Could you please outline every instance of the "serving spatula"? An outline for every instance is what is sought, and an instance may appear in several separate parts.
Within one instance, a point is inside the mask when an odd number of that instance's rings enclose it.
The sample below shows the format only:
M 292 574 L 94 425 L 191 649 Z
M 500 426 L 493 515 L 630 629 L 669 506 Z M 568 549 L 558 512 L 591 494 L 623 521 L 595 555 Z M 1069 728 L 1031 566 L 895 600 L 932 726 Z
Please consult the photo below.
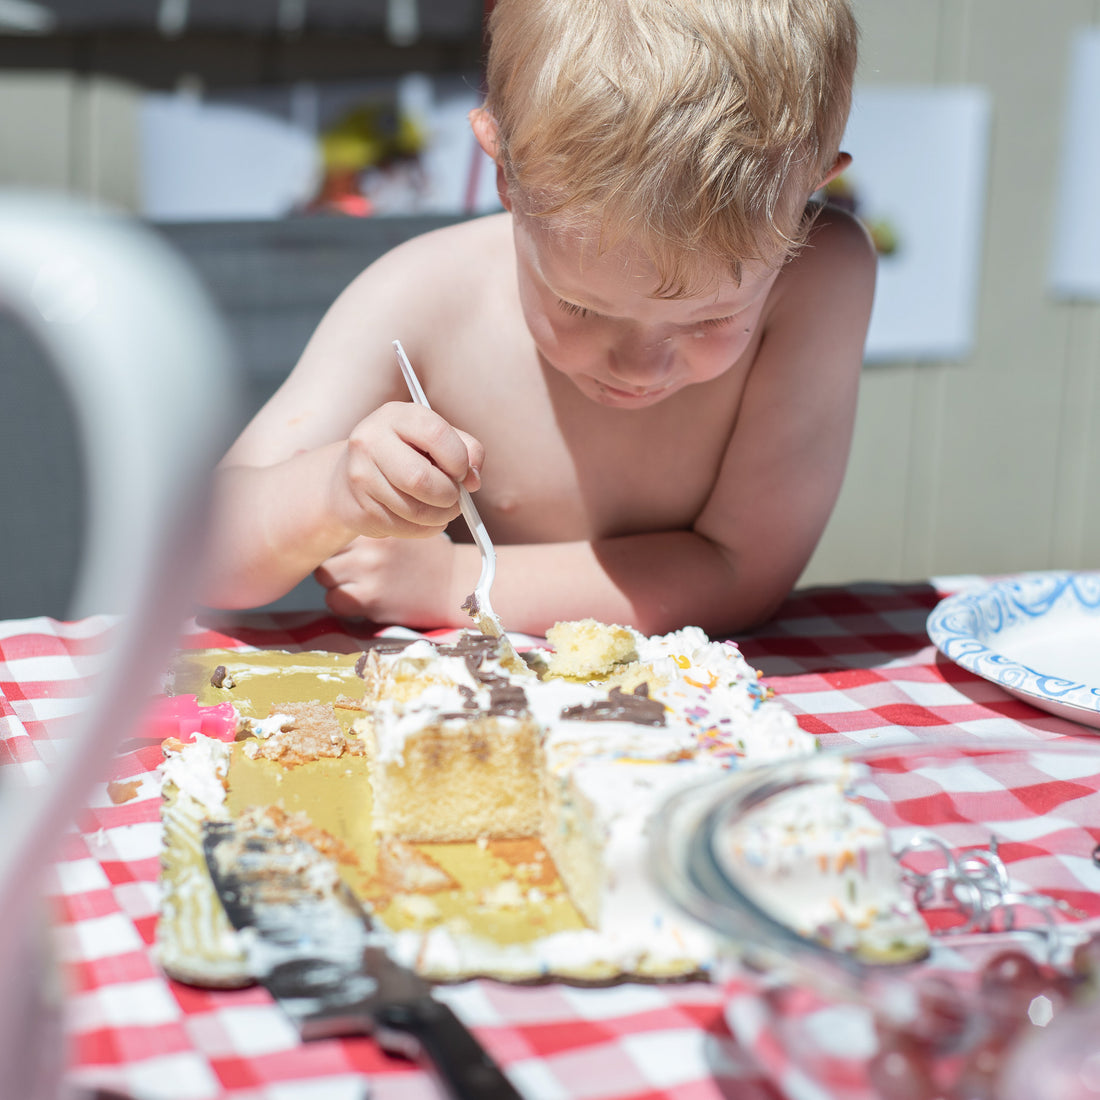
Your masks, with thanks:
M 455 1100 L 521 1100 L 520 1095 L 449 1006 L 433 998 L 430 983 L 388 956 L 383 940 L 331 861 L 304 840 L 289 831 L 234 821 L 216 821 L 203 824 L 203 849 L 211 878 L 231 925 L 242 933 L 250 971 L 272 994 L 305 1040 L 369 1033 L 388 1052 L 417 1060 L 436 1073 Z

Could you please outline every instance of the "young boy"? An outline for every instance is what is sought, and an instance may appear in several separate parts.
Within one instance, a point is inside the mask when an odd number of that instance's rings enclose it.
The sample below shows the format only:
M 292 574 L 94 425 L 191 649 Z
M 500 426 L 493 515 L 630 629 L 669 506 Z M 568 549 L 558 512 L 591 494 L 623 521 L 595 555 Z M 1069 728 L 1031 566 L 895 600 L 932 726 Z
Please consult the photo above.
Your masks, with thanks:
M 807 563 L 836 500 L 847 459 L 874 280 L 874 251 L 859 225 L 841 212 L 807 206 L 812 193 L 843 170 L 850 158 L 837 150 L 849 110 L 857 33 L 845 0 L 498 0 L 492 17 L 487 102 L 470 116 L 478 142 L 496 161 L 504 212 L 431 233 L 396 248 L 361 274 L 330 308 L 292 374 L 233 445 L 220 468 L 207 601 L 214 606 L 251 607 L 276 598 L 313 571 L 336 614 L 418 627 L 471 625 L 461 605 L 479 576 L 480 559 L 458 514 L 457 483 L 471 489 L 499 555 L 492 604 L 508 629 L 541 634 L 553 621 L 591 617 L 656 633 L 693 623 L 716 635 L 743 630 L 773 614 Z M 400 338 L 427 392 L 432 411 L 411 404 L 391 346 Z

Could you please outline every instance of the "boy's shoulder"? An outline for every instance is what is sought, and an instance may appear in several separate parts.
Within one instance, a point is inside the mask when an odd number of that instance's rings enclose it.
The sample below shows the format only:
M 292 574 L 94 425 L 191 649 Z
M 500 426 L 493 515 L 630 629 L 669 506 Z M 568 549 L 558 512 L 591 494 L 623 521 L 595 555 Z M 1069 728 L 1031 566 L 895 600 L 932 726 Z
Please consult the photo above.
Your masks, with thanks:
M 805 249 L 799 254 L 799 258 L 820 259 L 833 263 L 842 262 L 873 265 L 876 261 L 876 251 L 869 232 L 863 222 L 849 211 L 827 203 L 820 206 L 807 238 Z
M 428 259 L 461 262 L 472 256 L 491 258 L 493 251 L 510 248 L 512 240 L 511 215 L 503 212 L 468 218 L 421 233 L 402 242 L 381 258 L 381 263 L 421 263 Z
M 383 286 L 419 287 L 426 292 L 442 293 L 449 289 L 467 294 L 478 284 L 503 273 L 509 276 L 514 268 L 514 251 L 510 214 L 493 214 L 473 218 L 427 231 L 400 243 L 371 264 L 359 279 L 374 289 Z
M 357 328 L 368 327 L 381 315 L 395 323 L 412 328 L 456 323 L 469 312 L 480 295 L 515 277 L 510 215 L 487 215 L 433 229 L 401 242 L 375 260 L 346 288 L 338 315 Z
M 787 298 L 797 299 L 807 294 L 841 300 L 854 294 L 859 295 L 873 285 L 877 263 L 877 253 L 867 228 L 859 219 L 846 210 L 826 204 L 818 211 L 804 244 L 786 265 L 776 285 L 774 297 L 777 302 Z

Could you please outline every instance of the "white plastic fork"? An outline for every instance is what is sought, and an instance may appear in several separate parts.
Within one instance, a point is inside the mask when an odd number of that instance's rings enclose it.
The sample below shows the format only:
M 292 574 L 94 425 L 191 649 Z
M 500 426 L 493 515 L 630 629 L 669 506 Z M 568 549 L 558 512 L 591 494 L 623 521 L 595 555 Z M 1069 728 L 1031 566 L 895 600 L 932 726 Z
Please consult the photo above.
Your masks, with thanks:
M 462 605 L 482 633 L 500 639 L 503 663 L 527 671 L 527 666 L 515 650 L 491 604 L 490 591 L 495 578 L 496 556 L 494 547 L 470 494 L 463 486 L 459 485 L 460 506 L 462 514 L 481 555 L 482 564 L 481 573 L 473 592 Z M 432 408 L 399 339 L 394 341 L 393 345 L 406 383 L 414 402 L 427 408 Z

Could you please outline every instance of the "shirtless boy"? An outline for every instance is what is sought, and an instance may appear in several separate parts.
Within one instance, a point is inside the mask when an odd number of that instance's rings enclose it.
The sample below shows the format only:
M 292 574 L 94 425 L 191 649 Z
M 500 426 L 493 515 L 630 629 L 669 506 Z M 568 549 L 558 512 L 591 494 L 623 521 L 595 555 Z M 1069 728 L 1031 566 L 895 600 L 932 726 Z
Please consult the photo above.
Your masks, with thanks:
M 206 602 L 222 607 L 251 607 L 276 598 L 314 571 L 335 614 L 419 627 L 471 625 L 461 605 L 473 589 L 481 564 L 458 512 L 457 482 L 471 489 L 499 554 L 492 604 L 509 629 L 541 634 L 553 621 L 591 617 L 658 633 L 694 623 L 719 636 L 766 620 L 797 581 L 835 504 L 847 459 L 874 280 L 874 250 L 856 221 L 828 207 L 815 214 L 808 198 L 849 163 L 838 149 L 849 107 L 857 33 L 843 0 L 500 0 L 492 17 L 487 102 L 470 116 L 478 142 L 495 159 L 504 211 L 406 242 L 364 271 L 333 304 L 291 375 L 230 449 L 220 468 Z M 435 411 L 411 405 L 391 345 L 401 339 Z

